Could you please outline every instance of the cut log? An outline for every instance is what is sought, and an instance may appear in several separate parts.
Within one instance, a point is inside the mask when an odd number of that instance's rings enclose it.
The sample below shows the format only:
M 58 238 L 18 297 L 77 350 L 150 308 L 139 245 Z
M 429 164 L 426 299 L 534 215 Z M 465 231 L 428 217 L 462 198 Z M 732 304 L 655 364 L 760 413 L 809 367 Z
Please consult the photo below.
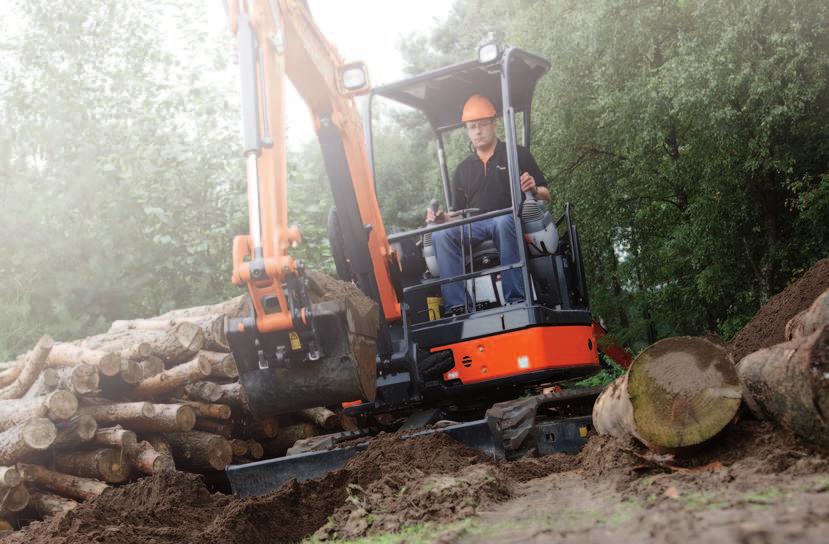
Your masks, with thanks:
M 211 372 L 211 363 L 205 358 L 199 354 L 190 361 L 171 368 L 161 373 L 144 380 L 129 393 L 136 398 L 151 398 L 169 394 L 187 384 L 196 382 L 210 376 Z
M 90 479 L 54 471 L 38 465 L 19 463 L 23 479 L 27 482 L 32 483 L 43 489 L 48 490 L 63 496 L 83 501 L 91 499 L 99 495 L 110 486 L 103 482 L 96 479 Z
M 137 344 L 142 343 L 150 346 L 149 355 L 157 356 L 169 364 L 175 365 L 193 358 L 204 345 L 204 336 L 201 329 L 196 325 L 188 323 L 180 323 L 165 330 L 130 330 L 99 335 L 87 338 L 81 342 L 84 347 L 110 352 L 121 353 Z M 135 358 L 134 354 L 129 358 Z
M 29 502 L 30 495 L 26 486 L 22 484 L 18 484 L 17 486 L 5 488 L 0 488 L 0 512 L 18 512 L 24 509 Z
M 50 336 L 42 336 L 32 351 L 27 354 L 24 358 L 18 375 L 13 382 L 0 390 L 0 400 L 20 398 L 32 385 L 37 379 L 46 365 L 47 359 L 54 346 L 54 342 Z
M 233 434 L 233 427 L 232 423 L 218 421 L 206 418 L 196 418 L 196 420 L 194 428 L 198 430 L 222 436 L 229 439 Z
M 193 431 L 184 433 L 168 433 L 164 435 L 171 446 L 176 465 L 196 470 L 224 470 L 232 460 L 232 449 L 229 441 L 220 436 L 199 431 Z
M 123 449 L 128 449 L 137 445 L 138 441 L 135 432 L 125 429 L 119 426 L 104 428 L 97 430 L 93 439 L 94 443 L 100 446 L 106 446 L 115 447 Z
M 148 402 L 131 402 L 129 403 L 97 404 L 93 405 L 83 406 L 78 410 L 78 414 L 92 416 L 98 423 L 105 424 L 119 424 L 128 427 L 133 423 L 137 421 L 144 421 L 152 419 L 155 414 L 155 411 L 152 404 Z M 91 399 L 83 399 L 88 402 Z
M 284 427 L 279 430 L 279 434 L 274 438 L 268 441 L 263 444 L 265 450 L 269 455 L 276 456 L 283 456 L 287 451 L 296 441 L 317 436 L 318 432 L 316 426 L 310 423 L 302 422 L 296 424 Z
M 141 472 L 151 475 L 166 471 L 175 470 L 172 454 L 165 452 L 160 452 L 154 449 L 152 445 L 149 441 L 143 441 L 125 448 L 126 454 L 132 466 Z
M 280 423 L 277 417 L 272 417 L 268 418 L 263 418 L 258 420 L 254 419 L 242 419 L 237 422 L 239 427 L 238 434 L 245 436 L 255 437 L 259 439 L 271 439 L 277 436 L 280 430 Z
M 240 439 L 231 439 L 230 442 L 234 458 L 239 457 L 243 457 L 248 453 L 249 449 L 249 445 L 247 441 Z
M 65 514 L 78 506 L 78 502 L 71 499 L 65 498 L 54 494 L 42 492 L 38 490 L 33 489 L 30 494 L 30 498 L 28 504 L 31 508 L 39 513 L 44 518 L 55 515 L 61 515 Z
M 724 348 L 702 338 L 676 337 L 662 340 L 648 347 L 634 359 L 627 373 L 611 384 L 598 398 L 593 409 L 593 422 L 598 433 L 621 437 L 634 437 L 653 450 L 676 451 L 705 442 L 720 432 L 735 417 L 741 401 L 741 390 L 733 362 Z
M 208 351 L 203 351 L 199 354 L 211 364 L 211 375 L 220 378 L 238 378 L 238 370 L 234 359 L 232 355 L 228 353 L 224 353 Z
M 94 437 L 97 430 L 97 424 L 94 418 L 88 415 L 77 415 L 69 421 L 61 423 L 57 425 L 57 435 L 52 447 L 55 449 L 68 449 L 90 441 Z
M 829 324 L 825 324 L 807 337 L 796 337 L 790 341 L 757 351 L 744 357 L 736 366 L 743 386 L 747 406 L 757 417 L 773 421 L 803 438 L 825 449 L 829 448 Z
M 46 396 L 40 397 L 17 399 L 0 402 L 0 431 L 4 431 L 33 417 L 48 417 L 54 421 L 66 420 L 74 416 L 78 409 L 78 401 L 76 396 L 69 391 L 57 390 Z
M 299 412 L 300 416 L 315 424 L 324 430 L 329 431 L 335 430 L 340 428 L 340 418 L 338 414 L 324 407 L 318 407 L 316 408 L 312 408 L 304 409 Z
M 57 471 L 83 477 L 96 479 L 111 483 L 123 483 L 129 478 L 131 470 L 129 462 L 119 449 L 113 448 L 101 448 L 88 451 L 57 453 L 54 457 L 54 466 Z
M 0 467 L 0 487 L 5 488 L 15 487 L 21 483 L 22 481 L 20 473 L 15 466 Z
M 217 401 L 221 403 L 237 407 L 248 409 L 248 405 L 244 390 L 240 382 L 236 382 L 234 383 L 220 385 L 219 387 L 221 394 Z
M 59 377 L 59 387 L 73 392 L 79 395 L 86 395 L 98 391 L 100 386 L 100 377 L 98 368 L 94 366 L 86 364 L 80 364 L 72 367 L 55 369 L 58 373 Z
M 87 364 L 96 367 L 103 376 L 115 376 L 120 372 L 122 357 L 118 354 L 95 349 L 91 349 L 68 343 L 56 343 L 49 354 L 48 361 L 49 365 L 55 367 L 71 367 L 81 364 Z
M 124 358 L 137 361 L 142 361 L 149 357 L 152 357 L 152 346 L 148 343 L 139 341 L 121 350 L 120 355 Z
M 184 432 L 193 429 L 196 421 L 196 416 L 194 410 L 188 406 L 177 404 L 153 404 L 153 414 L 152 418 L 129 421 L 128 427 L 140 432 L 176 432 L 180 431 Z
M 155 433 L 150 433 L 145 435 L 146 439 L 151 445 L 155 450 L 161 453 L 166 454 L 172 457 L 172 448 L 170 444 L 163 434 Z
M 20 398 L 27 399 L 45 396 L 54 391 L 58 388 L 60 381 L 60 377 L 57 369 L 47 367 L 42 370 L 41 373 L 32 385 Z
M 823 326 L 829 324 L 829 288 L 819 296 L 815 300 L 809 308 L 799 313 L 787 323 L 785 331 L 785 338 L 789 340 L 810 335 Z
M 232 412 L 230 406 L 222 404 L 207 403 L 203 402 L 185 400 L 173 399 L 172 402 L 189 406 L 194 410 L 197 416 L 215 419 L 225 420 L 230 419 Z
M 15 366 L 11 366 L 2 370 L 0 373 L 0 388 L 4 388 L 14 382 L 20 374 L 23 365 L 19 363 Z
M 187 397 L 192 400 L 213 403 L 219 400 L 222 396 L 223 392 L 219 385 L 213 382 L 205 381 L 201 381 L 185 385 L 184 391 Z
M 158 357 L 150 355 L 144 358 L 140 363 L 142 371 L 142 379 L 146 379 L 159 374 L 165 370 L 164 362 Z
M 45 450 L 53 444 L 56 438 L 57 430 L 54 423 L 47 418 L 36 417 L 0 433 L 0 465 L 7 466 L 13 464 L 29 453 Z
M 251 440 L 247 440 L 248 450 L 248 455 L 252 458 L 256 460 L 262 459 L 264 456 L 264 449 L 262 445 L 258 441 L 250 439 Z

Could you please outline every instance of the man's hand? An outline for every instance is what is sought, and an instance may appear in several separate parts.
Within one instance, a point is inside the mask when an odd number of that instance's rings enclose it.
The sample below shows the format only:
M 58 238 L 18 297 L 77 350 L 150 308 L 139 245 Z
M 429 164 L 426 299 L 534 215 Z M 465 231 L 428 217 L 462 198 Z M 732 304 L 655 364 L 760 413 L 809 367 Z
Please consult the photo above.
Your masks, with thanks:
M 441 207 L 435 212 L 430 206 L 426 211 L 426 224 L 437 223 L 441 223 L 445 221 L 446 217 Z
M 520 182 L 521 191 L 526 192 L 528 191 L 534 194 L 536 193 L 536 183 L 532 175 L 527 172 L 521 173 Z

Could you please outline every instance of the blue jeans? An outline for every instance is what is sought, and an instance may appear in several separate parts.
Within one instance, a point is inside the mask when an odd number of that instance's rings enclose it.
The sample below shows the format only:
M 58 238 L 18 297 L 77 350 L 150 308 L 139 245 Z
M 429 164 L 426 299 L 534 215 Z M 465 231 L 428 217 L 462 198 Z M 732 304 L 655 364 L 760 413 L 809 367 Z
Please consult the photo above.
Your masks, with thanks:
M 480 221 L 461 227 L 456 227 L 434 232 L 433 239 L 440 276 L 445 277 L 461 275 L 465 272 L 461 249 L 463 244 L 468 255 L 470 234 L 473 247 L 484 240 L 491 239 L 499 250 L 501 265 L 516 264 L 520 259 L 516 238 L 515 227 L 512 215 L 505 215 Z M 524 300 L 523 281 L 520 268 L 501 273 L 504 298 L 509 303 Z M 466 304 L 466 291 L 464 282 L 452 282 L 441 286 L 444 306 L 446 310 Z M 461 229 L 464 229 L 462 242 Z

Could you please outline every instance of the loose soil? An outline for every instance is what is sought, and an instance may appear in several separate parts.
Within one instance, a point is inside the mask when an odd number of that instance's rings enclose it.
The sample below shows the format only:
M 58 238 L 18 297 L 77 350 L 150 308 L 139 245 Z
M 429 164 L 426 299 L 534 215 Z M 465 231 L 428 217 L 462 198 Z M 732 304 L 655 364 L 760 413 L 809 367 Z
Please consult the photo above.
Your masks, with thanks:
M 34 524 L 1 540 L 5 544 L 64 544 L 82 542 L 141 544 L 181 543 L 185 544 L 295 542 L 306 538 L 327 541 L 402 531 L 400 541 L 481 542 L 589 541 L 608 542 L 627 537 L 636 541 L 663 542 L 683 541 L 810 542 L 829 532 L 829 460 L 766 423 L 749 420 L 731 426 L 708 447 L 668 468 L 642 459 L 648 453 L 634 443 L 593 435 L 578 456 L 561 454 L 497 463 L 441 434 L 400 440 L 394 435 L 381 435 L 342 469 L 309 483 L 290 482 L 269 496 L 242 499 L 208 492 L 199 476 L 175 472 L 147 478 L 109 491 L 65 515 Z
M 732 338 L 729 346 L 736 362 L 755 351 L 784 341 L 785 326 L 789 320 L 801 311 L 807 309 L 818 296 L 829 288 L 829 259 L 822 259 L 796 281 L 784 290 L 771 298 L 761 308 L 750 322 Z

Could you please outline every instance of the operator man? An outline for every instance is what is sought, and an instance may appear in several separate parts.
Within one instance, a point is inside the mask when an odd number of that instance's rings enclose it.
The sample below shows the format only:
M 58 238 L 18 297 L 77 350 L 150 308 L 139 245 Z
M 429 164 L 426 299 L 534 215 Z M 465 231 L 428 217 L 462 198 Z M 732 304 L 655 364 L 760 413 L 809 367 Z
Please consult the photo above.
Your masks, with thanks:
M 491 101 L 482 95 L 475 94 L 468 99 L 463 107 L 462 120 L 466 127 L 474 152 L 456 167 L 452 180 L 453 199 L 452 206 L 455 211 L 475 207 L 482 213 L 511 207 L 512 203 L 507 163 L 506 144 L 497 138 L 496 110 Z M 509 214 L 472 223 L 465 227 L 465 241 L 470 235 L 472 246 L 491 238 L 499 251 L 502 266 L 520 261 L 513 216 Z M 461 249 L 461 227 L 433 232 L 433 239 L 440 275 L 446 277 L 464 274 Z M 521 191 L 530 192 L 539 200 L 549 201 L 547 182 L 527 147 L 517 146 Z M 456 314 L 466 312 L 466 293 L 464 281 L 441 285 L 445 314 Z M 502 272 L 502 288 L 506 303 L 521 302 L 524 298 L 523 282 L 520 269 Z M 426 223 L 443 222 L 446 214 L 427 209 Z

